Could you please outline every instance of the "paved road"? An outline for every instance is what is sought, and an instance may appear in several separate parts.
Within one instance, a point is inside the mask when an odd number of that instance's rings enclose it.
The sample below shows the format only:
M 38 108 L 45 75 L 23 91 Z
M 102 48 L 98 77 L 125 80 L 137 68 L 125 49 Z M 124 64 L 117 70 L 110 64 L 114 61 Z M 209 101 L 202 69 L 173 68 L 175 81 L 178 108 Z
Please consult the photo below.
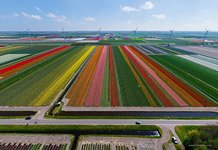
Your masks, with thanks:
M 116 119 L 43 119 L 39 120 L 35 119 L 30 120 L 18 119 L 0 119 L 0 125 L 20 125 L 29 123 L 30 124 L 34 124 L 36 120 L 37 122 L 37 124 L 44 125 L 134 125 L 136 120 L 141 122 L 144 125 L 166 125 L 164 126 L 171 125 L 218 125 L 218 120 L 174 120 L 148 119 L 118 119 L 120 120 Z
M 158 120 L 152 119 L 118 119 L 120 120 L 116 119 L 39 119 L 41 120 L 34 119 L 30 120 L 18 119 L 0 119 L 0 125 L 25 125 L 28 123 L 29 125 L 34 124 L 37 120 L 37 124 L 42 125 L 134 125 L 136 120 L 141 122 L 144 125 L 157 125 L 162 127 L 163 128 L 168 128 L 178 140 L 180 144 L 182 144 L 179 138 L 174 130 L 174 127 L 177 125 L 218 125 L 218 120 L 166 120 L 156 119 Z M 168 135 L 165 133 L 163 133 L 167 135 L 164 136 L 167 136 Z

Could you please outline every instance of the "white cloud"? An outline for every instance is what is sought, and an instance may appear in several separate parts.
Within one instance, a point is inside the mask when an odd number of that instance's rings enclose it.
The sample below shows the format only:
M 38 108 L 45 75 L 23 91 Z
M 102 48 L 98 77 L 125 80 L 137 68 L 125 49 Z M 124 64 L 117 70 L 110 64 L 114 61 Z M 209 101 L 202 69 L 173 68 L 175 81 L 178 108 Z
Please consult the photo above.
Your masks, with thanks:
M 123 6 L 125 7 L 121 7 L 121 11 L 126 12 L 132 12 L 139 11 L 139 9 L 134 8 L 136 7 L 127 6 Z
M 137 12 L 143 10 L 148 10 L 153 8 L 154 6 L 154 4 L 150 1 L 148 1 L 146 2 L 138 8 L 130 6 L 122 6 L 124 7 L 120 6 L 121 11 L 126 12 Z
M 60 16 L 50 12 L 47 14 L 47 18 L 48 17 L 58 22 L 63 22 L 69 24 L 71 24 L 66 20 L 68 19 L 64 16 Z
M 154 5 L 151 1 L 148 1 L 144 3 L 140 8 L 141 9 L 145 9 L 146 10 L 151 9 L 155 6 Z
M 43 19 L 38 15 L 30 14 L 23 12 L 22 11 L 21 15 L 29 19 L 39 20 Z
M 95 18 L 91 17 L 87 17 L 83 19 L 87 22 L 95 22 L 97 20 Z
M 166 19 L 166 15 L 164 14 L 159 14 L 157 15 L 153 15 L 154 18 L 159 19 Z
M 42 13 L 43 12 L 40 8 L 36 6 L 35 8 L 38 12 Z

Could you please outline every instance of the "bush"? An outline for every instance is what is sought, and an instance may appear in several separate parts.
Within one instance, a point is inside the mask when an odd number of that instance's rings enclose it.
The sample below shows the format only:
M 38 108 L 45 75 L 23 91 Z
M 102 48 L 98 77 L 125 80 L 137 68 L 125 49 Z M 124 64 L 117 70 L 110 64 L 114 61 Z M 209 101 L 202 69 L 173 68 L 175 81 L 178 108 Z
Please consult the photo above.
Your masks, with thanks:
M 213 150 L 217 150 L 218 148 L 218 127 L 216 126 L 179 126 L 181 127 L 176 127 L 176 131 L 180 137 L 181 141 L 182 140 L 185 147 L 185 149 L 190 150 L 208 150 L 206 149 Z

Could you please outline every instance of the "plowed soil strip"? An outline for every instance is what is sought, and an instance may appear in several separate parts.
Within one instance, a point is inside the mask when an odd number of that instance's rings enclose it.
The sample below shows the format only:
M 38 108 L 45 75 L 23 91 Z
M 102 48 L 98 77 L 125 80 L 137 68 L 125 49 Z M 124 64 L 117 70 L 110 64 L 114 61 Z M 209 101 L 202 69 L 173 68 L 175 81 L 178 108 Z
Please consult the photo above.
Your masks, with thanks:
M 116 78 L 116 76 L 114 62 L 114 58 L 112 46 L 110 46 L 109 49 L 109 99 L 111 102 L 111 106 L 117 106 L 121 105 L 119 103 L 118 88 Z
M 66 96 L 69 100 L 68 104 L 66 105 L 73 106 L 83 106 L 86 100 L 86 97 L 88 93 L 89 89 L 90 86 L 96 69 L 97 64 L 99 60 L 102 50 L 102 46 L 98 46 L 100 47 L 97 47 L 96 51 L 93 56 L 92 56 L 90 60 L 86 65 L 86 66 L 79 76 L 75 82 L 69 90 Z M 79 93 L 78 91 L 79 89 Z

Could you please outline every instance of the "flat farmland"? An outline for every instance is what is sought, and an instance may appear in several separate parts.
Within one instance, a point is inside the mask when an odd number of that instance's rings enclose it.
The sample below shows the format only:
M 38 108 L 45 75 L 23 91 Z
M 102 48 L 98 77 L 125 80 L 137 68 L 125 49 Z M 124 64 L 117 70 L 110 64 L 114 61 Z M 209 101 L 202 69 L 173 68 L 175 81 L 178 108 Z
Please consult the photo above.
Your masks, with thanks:
M 50 45 L 42 45 L 28 46 L 25 45 L 21 46 L 8 46 L 0 48 L 0 50 L 7 49 L 1 53 L 0 58 L 5 58 L 1 60 L 4 64 L 8 58 L 8 63 L 0 66 L 0 106 L 24 106 L 31 107 L 48 106 L 55 100 L 60 93 L 64 91 L 63 101 L 67 107 L 162 107 L 216 107 L 218 104 L 218 70 L 218 60 L 213 58 L 194 53 L 181 49 L 173 47 L 153 45 L 139 46 L 128 46 L 124 45 L 114 46 L 103 45 L 99 46 L 94 45 L 86 46 L 74 46 L 64 45 L 60 46 Z M 23 56 L 28 53 L 28 57 Z
M 218 59 L 218 49 L 216 48 L 207 47 L 203 46 L 175 46 L 175 48 L 181 49 L 187 51 L 200 54 L 211 57 L 217 59 Z
M 78 47 L 62 46 L 57 48 L 30 58 L 18 63 L 7 67 L 0 70 L 0 74 L 5 78 L 1 80 L 0 95 L 0 105 L 5 106 L 40 106 L 49 105 L 54 99 L 59 92 L 71 78 L 75 72 L 81 64 L 91 52 L 94 48 L 94 46 L 88 47 Z M 8 72 L 12 70 L 19 68 L 20 71 L 7 78 L 3 75 Z
M 142 107 L 144 106 L 161 107 L 214 107 L 218 105 L 217 87 L 218 72 L 211 68 L 181 57 L 182 56 L 198 57 L 200 59 L 204 59 L 204 61 L 208 61 L 216 66 L 217 60 L 204 56 L 196 55 L 187 51 L 183 50 L 160 46 L 127 46 L 99 46 L 93 54 L 75 81 L 69 89 L 65 97 L 68 101 L 67 106 L 76 107 Z
M 48 51 L 59 46 L 51 45 L 35 45 L 31 46 L 8 46 L 0 48 L 0 68 L 5 68 L 3 67 L 8 66 L 12 64 L 23 60 L 29 57 L 31 57 L 38 54 L 43 52 Z

